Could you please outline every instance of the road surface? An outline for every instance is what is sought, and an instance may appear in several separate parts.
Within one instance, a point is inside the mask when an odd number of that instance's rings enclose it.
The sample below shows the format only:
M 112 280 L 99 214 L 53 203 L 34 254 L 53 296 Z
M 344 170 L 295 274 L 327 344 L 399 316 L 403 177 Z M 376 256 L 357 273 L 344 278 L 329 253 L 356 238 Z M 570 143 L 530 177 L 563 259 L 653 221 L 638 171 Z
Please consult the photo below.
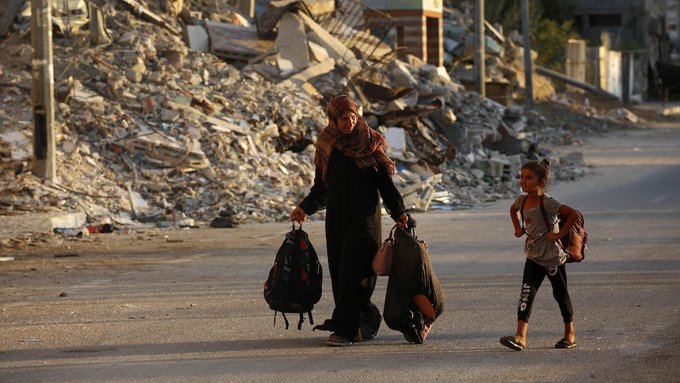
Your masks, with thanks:
M 425 345 L 408 345 L 400 334 L 384 326 L 377 339 L 345 348 L 323 347 L 327 333 L 313 332 L 308 322 L 302 328 L 285 330 L 280 319 L 276 323 L 262 296 L 262 286 L 283 236 L 291 227 L 285 223 L 244 226 L 235 229 L 184 231 L 167 235 L 148 233 L 116 238 L 116 243 L 93 241 L 75 250 L 16 256 L 15 262 L 0 262 L 0 383 L 75 382 L 414 382 L 680 382 L 680 212 L 680 124 L 643 129 L 625 130 L 589 138 L 585 147 L 558 149 L 582 151 L 592 173 L 579 181 L 554 184 L 548 193 L 583 212 L 590 237 L 588 258 L 581 264 L 567 265 L 570 290 L 574 304 L 578 348 L 560 351 L 552 348 L 564 329 L 547 280 L 540 291 L 532 314 L 526 351 L 516 352 L 499 345 L 500 336 L 514 334 L 523 262 L 522 240 L 515 238 L 508 214 L 509 199 L 475 210 L 417 213 L 419 236 L 428 242 L 432 261 L 446 294 L 446 312 L 436 322 Z M 304 224 L 326 268 L 322 221 Z M 329 317 L 332 307 L 329 279 L 325 279 L 325 292 L 314 313 L 318 323 Z M 382 308 L 387 279 L 381 276 L 374 298 Z M 385 232 L 391 223 L 384 221 Z

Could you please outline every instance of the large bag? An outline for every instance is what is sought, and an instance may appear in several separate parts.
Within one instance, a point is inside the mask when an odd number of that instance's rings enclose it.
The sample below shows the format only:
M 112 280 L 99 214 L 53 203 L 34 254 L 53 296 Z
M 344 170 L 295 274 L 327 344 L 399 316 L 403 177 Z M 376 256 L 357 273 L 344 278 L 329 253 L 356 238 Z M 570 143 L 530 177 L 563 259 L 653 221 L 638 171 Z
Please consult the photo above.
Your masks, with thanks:
M 388 276 L 391 268 L 393 255 L 394 232 L 398 225 L 395 225 L 391 230 L 389 237 L 383 242 L 377 251 L 373 259 L 372 264 L 372 268 L 376 275 L 381 276 Z
M 424 341 L 422 332 L 424 323 L 424 317 L 413 303 L 414 296 L 421 294 L 425 295 L 432 304 L 436 314 L 440 316 L 444 309 L 444 295 L 439 282 L 431 266 L 426 243 L 418 239 L 414 228 L 404 229 L 397 226 L 394 236 L 392 264 L 388 281 L 383 314 L 385 322 L 389 328 L 402 332 L 407 341 L 420 344 Z
M 293 222 L 293 230 L 287 233 L 285 238 L 276 255 L 275 261 L 264 284 L 264 297 L 270 308 L 275 311 L 274 326 L 276 322 L 276 313 L 281 312 L 288 330 L 289 323 L 285 313 L 299 313 L 298 329 L 301 329 L 304 319 L 303 313 L 307 313 L 311 324 L 313 324 L 312 308 L 320 300 L 322 292 L 322 267 L 306 232 L 302 230 L 302 225 L 297 230 Z
M 580 262 L 585 258 L 587 248 L 588 234 L 585 229 L 584 222 L 584 218 L 581 212 L 572 208 L 578 215 L 576 222 L 569 232 L 558 241 L 558 245 L 562 247 L 563 251 L 567 254 L 567 263 Z M 551 226 L 549 225 L 548 216 L 544 206 L 543 199 L 544 196 L 542 194 L 539 205 L 540 209 L 546 228 L 551 232 Z M 558 213 L 559 225 L 560 230 L 566 221 L 566 217 Z M 520 208 L 520 215 L 523 223 L 524 222 L 523 213 L 527 198 L 524 199 Z

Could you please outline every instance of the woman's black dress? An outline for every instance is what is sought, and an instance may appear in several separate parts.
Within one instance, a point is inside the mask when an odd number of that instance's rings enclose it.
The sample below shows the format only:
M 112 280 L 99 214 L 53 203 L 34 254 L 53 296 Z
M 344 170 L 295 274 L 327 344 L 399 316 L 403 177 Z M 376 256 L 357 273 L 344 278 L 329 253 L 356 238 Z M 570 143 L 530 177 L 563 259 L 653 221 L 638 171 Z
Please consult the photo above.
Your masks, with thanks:
M 372 270 L 371 262 L 382 240 L 380 198 L 384 201 L 385 207 L 395 221 L 405 212 L 402 198 L 386 168 L 372 169 L 360 169 L 351 158 L 334 149 L 329 159 L 327 173 L 327 182 L 322 181 L 321 170 L 317 167 L 314 184 L 306 198 L 301 202 L 300 206 L 308 216 L 326 207 L 326 232 L 328 260 L 335 306 L 331 319 L 316 328 L 337 333 L 351 340 L 359 335 L 364 339 L 370 339 L 376 335 L 382 319 L 379 310 L 371 301 L 377 277 Z

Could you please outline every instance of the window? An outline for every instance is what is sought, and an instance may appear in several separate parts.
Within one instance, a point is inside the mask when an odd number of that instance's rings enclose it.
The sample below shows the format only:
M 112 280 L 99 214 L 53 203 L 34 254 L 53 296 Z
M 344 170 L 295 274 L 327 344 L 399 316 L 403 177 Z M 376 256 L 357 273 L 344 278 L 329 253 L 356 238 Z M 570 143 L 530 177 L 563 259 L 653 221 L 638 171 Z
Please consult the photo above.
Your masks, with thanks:
M 594 27 L 620 27 L 622 24 L 622 14 L 592 14 L 588 16 L 588 20 L 589 26 Z

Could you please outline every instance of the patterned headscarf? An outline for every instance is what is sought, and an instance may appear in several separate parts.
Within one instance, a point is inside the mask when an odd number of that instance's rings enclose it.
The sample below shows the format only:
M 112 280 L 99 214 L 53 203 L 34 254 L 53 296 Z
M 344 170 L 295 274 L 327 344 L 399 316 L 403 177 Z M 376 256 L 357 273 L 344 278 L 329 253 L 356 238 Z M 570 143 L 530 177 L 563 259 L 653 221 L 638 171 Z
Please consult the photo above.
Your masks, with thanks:
M 346 156 L 352 158 L 360 169 L 386 167 L 390 176 L 395 170 L 394 162 L 384 154 L 388 146 L 386 139 L 378 132 L 370 128 L 366 122 L 358 113 L 358 106 L 351 98 L 345 95 L 332 98 L 327 107 L 328 125 L 322 130 L 317 139 L 316 144 L 315 165 L 322 169 L 322 177 L 325 182 L 330 155 L 335 147 Z M 337 126 L 337 120 L 349 111 L 357 114 L 358 120 L 352 132 L 344 135 Z

